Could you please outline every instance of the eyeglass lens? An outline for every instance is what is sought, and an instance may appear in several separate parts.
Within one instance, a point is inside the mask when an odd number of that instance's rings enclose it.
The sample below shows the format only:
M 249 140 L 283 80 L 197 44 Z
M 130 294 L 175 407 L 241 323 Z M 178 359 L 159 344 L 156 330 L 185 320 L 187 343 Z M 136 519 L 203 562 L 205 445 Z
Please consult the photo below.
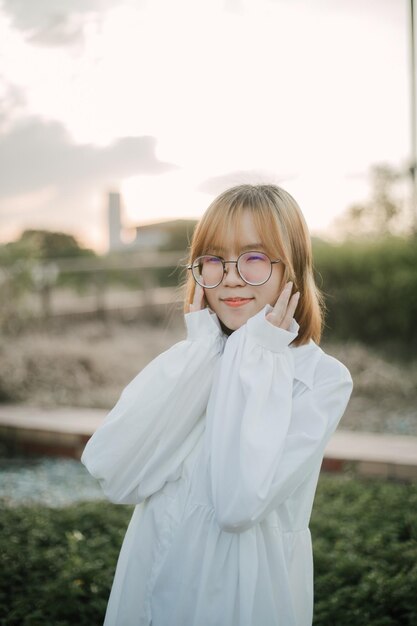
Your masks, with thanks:
M 238 259 L 237 268 L 240 275 L 245 282 L 254 285 L 258 285 L 267 281 L 271 274 L 271 262 L 268 256 L 259 252 L 249 252 L 241 255 Z M 214 287 L 221 283 L 224 272 L 222 260 L 219 257 L 210 255 L 204 255 L 196 259 L 193 264 L 192 268 L 194 276 L 197 282 L 204 287 Z

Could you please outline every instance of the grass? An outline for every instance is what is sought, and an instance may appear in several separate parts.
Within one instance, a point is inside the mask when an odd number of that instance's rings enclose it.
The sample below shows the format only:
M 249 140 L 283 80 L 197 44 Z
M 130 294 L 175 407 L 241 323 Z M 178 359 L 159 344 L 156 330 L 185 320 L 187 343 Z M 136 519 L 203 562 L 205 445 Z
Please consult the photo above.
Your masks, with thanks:
M 178 316 L 168 323 L 155 326 L 141 322 L 126 324 L 115 321 L 107 322 L 93 321 L 69 325 L 53 326 L 43 331 L 23 331 L 19 336 L 3 336 L 0 341 L 0 402 L 18 402 L 43 406 L 67 405 L 72 406 L 111 408 L 117 400 L 123 387 L 153 358 L 185 337 L 185 327 Z M 347 411 L 340 426 L 345 429 L 393 432 L 417 435 L 417 361 L 406 363 L 396 361 L 357 343 L 332 343 L 323 347 L 347 365 L 354 379 L 354 392 Z
M 62 405 L 109 408 L 114 405 L 122 389 L 150 360 L 182 338 L 185 333 L 183 326 L 165 329 L 145 324 L 126 324 L 111 322 L 92 321 L 78 324 L 57 326 L 41 331 L 25 331 L 17 336 L 2 336 L 0 346 L 0 402 L 21 402 L 44 406 Z
M 321 474 L 311 521 L 315 566 L 315 626 L 414 626 L 417 622 L 417 518 L 417 485 L 364 480 L 351 477 Z M 101 503 L 84 503 L 61 509 L 51 509 L 40 507 L 3 508 L 0 519 L 1 572 L 0 577 L 0 626 L 68 626 L 75 623 L 80 626 L 96 626 L 102 622 L 118 554 L 132 508 Z

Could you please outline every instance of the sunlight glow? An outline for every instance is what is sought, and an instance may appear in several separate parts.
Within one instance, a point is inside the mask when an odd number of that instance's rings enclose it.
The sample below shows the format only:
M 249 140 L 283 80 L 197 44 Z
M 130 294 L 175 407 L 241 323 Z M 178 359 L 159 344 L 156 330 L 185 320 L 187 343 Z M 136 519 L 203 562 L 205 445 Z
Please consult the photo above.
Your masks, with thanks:
M 198 189 L 206 180 L 240 171 L 266 172 L 296 196 L 313 231 L 330 229 L 333 218 L 368 192 L 366 174 L 371 164 L 384 161 L 403 166 L 408 155 L 407 62 L 404 9 L 387 2 L 380 11 L 367 1 L 361 9 L 347 2 L 334 5 L 321 0 L 316 3 L 245 0 L 233 2 L 193 0 L 134 2 L 128 1 L 77 17 L 83 28 L 80 39 L 72 45 L 53 48 L 31 43 L 0 10 L 0 37 L 4 45 L 3 74 L 5 82 L 23 95 L 22 101 L 1 124 L 6 131 L 19 117 L 60 122 L 68 133 L 68 152 L 81 145 L 105 150 L 123 137 L 153 136 L 156 142 L 155 159 L 177 167 L 163 173 L 138 170 L 136 175 L 106 171 L 107 186 L 119 187 L 126 209 L 126 222 L 133 224 L 180 217 L 199 217 L 214 197 Z M 69 191 L 57 188 L 58 203 L 35 191 L 24 199 L 31 223 L 67 227 L 72 220 L 73 229 L 98 246 L 104 235 L 106 186 L 101 175 L 91 179 L 89 191 L 83 180 Z M 2 238 L 23 220 L 19 195 L 0 201 L 0 218 L 14 210 L 14 224 L 2 229 Z M 359 172 L 363 179 L 352 180 L 351 173 Z

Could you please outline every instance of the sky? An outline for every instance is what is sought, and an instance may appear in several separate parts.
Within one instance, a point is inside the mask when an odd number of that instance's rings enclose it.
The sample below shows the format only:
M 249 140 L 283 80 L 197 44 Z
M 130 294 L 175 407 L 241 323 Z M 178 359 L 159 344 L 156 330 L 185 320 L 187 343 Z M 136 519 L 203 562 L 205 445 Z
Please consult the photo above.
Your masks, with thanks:
M 67 231 L 98 251 L 106 250 L 106 208 L 108 191 L 121 191 L 125 226 L 186 217 L 199 218 L 216 195 L 233 184 L 273 182 L 282 186 L 298 200 L 313 235 L 331 235 L 335 219 L 351 205 L 369 197 L 369 167 L 380 162 L 403 168 L 410 162 L 409 0 L 97 0 L 0 0 L 0 242 L 14 240 L 25 227 Z

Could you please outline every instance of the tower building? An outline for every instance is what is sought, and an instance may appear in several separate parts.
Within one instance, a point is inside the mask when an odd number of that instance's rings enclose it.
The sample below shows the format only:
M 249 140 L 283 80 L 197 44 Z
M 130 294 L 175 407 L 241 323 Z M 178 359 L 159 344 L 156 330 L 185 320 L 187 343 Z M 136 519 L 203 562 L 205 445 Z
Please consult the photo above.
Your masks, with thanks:
M 120 194 L 119 192 L 109 192 L 108 197 L 108 248 L 109 252 L 117 250 L 123 247 L 123 242 L 121 238 L 121 232 L 122 226 L 121 217 Z

